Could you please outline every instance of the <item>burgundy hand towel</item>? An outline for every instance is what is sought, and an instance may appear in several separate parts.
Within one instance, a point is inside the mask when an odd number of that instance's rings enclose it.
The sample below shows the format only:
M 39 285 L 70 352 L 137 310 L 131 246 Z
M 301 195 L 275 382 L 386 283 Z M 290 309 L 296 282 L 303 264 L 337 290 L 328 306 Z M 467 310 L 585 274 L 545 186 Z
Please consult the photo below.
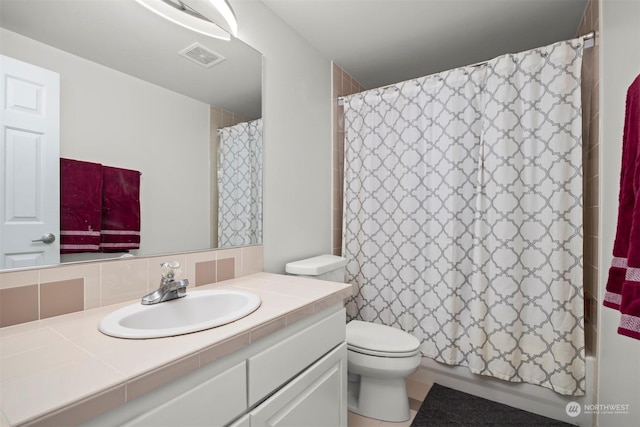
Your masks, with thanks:
M 99 252 L 100 244 L 101 216 L 102 212 L 102 165 L 89 162 L 60 158 L 60 253 Z
M 140 172 L 133 170 L 104 166 L 103 171 L 102 214 L 101 240 L 100 247 L 102 252 L 122 252 L 134 249 L 139 249 L 140 243 Z
M 620 301 L 621 318 L 618 333 L 635 338 L 640 340 L 640 148 L 636 148 L 634 163 L 635 200 L 631 218 L 631 223 L 627 261 L 628 266 L 621 292 Z M 625 119 L 624 142 L 636 147 L 640 147 L 640 74 L 628 89 Z
M 617 333 L 640 339 L 640 74 L 630 86 L 627 92 L 625 111 L 625 120 L 623 134 L 623 147 L 619 199 L 617 228 L 613 251 L 613 258 L 609 273 L 603 305 L 620 310 L 622 315 Z
M 618 329 L 619 334 L 631 337 L 640 340 L 640 278 L 633 278 L 636 280 L 629 280 L 625 281 L 622 290 L 620 312 L 621 310 L 621 317 Z
M 628 263 L 629 241 L 635 204 L 635 185 L 636 160 L 638 149 L 638 141 L 632 141 L 630 130 L 631 120 L 629 112 L 634 101 L 633 93 L 637 92 L 640 81 L 640 76 L 632 84 L 627 92 L 626 104 L 625 125 L 623 133 L 622 160 L 619 195 L 617 227 L 613 250 L 613 257 L 609 273 L 603 305 L 616 309 L 620 308 L 622 289 L 626 274 Z

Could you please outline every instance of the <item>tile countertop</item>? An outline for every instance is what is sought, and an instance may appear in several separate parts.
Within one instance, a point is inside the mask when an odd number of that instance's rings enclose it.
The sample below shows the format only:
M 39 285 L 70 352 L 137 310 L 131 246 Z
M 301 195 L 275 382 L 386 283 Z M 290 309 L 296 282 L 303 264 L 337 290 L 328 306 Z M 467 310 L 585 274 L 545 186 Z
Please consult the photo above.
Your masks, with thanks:
M 42 424 L 70 422 L 113 409 L 122 404 L 247 345 L 261 337 L 343 300 L 352 294 L 352 285 L 267 273 L 259 273 L 201 287 L 191 288 L 187 291 L 222 288 L 250 290 L 260 296 L 262 304 L 258 310 L 246 317 L 229 324 L 203 331 L 174 337 L 140 340 L 120 339 L 107 336 L 98 331 L 97 325 L 104 316 L 121 307 L 137 302 L 133 301 L 7 327 L 0 329 L 0 425 Z

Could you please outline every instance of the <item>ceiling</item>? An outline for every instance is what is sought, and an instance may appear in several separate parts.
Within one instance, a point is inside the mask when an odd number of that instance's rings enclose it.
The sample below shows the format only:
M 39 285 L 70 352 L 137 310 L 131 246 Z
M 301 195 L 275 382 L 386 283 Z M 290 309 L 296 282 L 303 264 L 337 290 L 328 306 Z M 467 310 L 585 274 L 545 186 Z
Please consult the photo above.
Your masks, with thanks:
M 490 59 L 503 54 L 519 52 L 575 37 L 587 0 L 261 0 L 326 57 L 332 60 L 365 87 L 370 89 Z
M 327 58 L 331 59 L 367 88 L 373 88 L 489 59 L 502 54 L 530 49 L 574 37 L 587 0 L 261 0 Z M 148 11 L 133 1 L 63 0 L 0 0 L 0 24 L 4 28 L 200 100 L 252 118 L 260 117 L 261 55 L 237 39 L 227 42 L 199 35 L 170 23 Z M 208 69 L 201 68 L 176 54 L 196 41 L 228 59 Z
M 227 41 L 211 38 L 180 27 L 154 14 L 132 0 L 0 0 L 0 26 L 8 30 L 163 87 L 209 104 L 214 105 L 252 119 L 261 116 L 262 55 L 238 39 Z M 205 68 L 177 54 L 197 42 L 226 59 L 210 68 Z

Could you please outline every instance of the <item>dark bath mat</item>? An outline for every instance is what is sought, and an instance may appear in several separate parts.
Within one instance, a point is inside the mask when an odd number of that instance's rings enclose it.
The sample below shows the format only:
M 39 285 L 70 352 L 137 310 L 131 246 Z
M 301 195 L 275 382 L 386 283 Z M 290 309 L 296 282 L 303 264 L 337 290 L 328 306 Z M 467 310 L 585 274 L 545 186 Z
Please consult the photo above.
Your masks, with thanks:
M 505 427 L 526 426 L 530 427 L 547 426 L 573 426 L 563 422 L 535 414 L 448 388 L 434 383 L 410 427 L 469 426 L 496 426 Z

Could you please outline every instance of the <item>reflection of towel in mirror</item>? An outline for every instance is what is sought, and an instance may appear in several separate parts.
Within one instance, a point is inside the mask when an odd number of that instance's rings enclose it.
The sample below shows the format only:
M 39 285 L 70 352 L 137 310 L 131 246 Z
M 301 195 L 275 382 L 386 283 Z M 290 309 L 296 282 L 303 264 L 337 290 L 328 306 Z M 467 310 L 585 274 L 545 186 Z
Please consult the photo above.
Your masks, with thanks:
M 95 252 L 99 251 L 102 208 L 102 165 L 95 163 L 60 158 L 60 253 Z
M 640 339 L 640 74 L 630 86 L 627 93 L 624 131 L 617 228 L 613 251 L 614 256 L 610 270 L 603 304 L 608 307 L 619 309 L 622 314 L 618 333 Z
M 101 239 L 100 247 L 102 252 L 122 252 L 133 249 L 138 249 L 140 245 L 140 202 L 139 198 L 140 188 L 140 172 L 133 170 L 103 166 L 102 216 Z

